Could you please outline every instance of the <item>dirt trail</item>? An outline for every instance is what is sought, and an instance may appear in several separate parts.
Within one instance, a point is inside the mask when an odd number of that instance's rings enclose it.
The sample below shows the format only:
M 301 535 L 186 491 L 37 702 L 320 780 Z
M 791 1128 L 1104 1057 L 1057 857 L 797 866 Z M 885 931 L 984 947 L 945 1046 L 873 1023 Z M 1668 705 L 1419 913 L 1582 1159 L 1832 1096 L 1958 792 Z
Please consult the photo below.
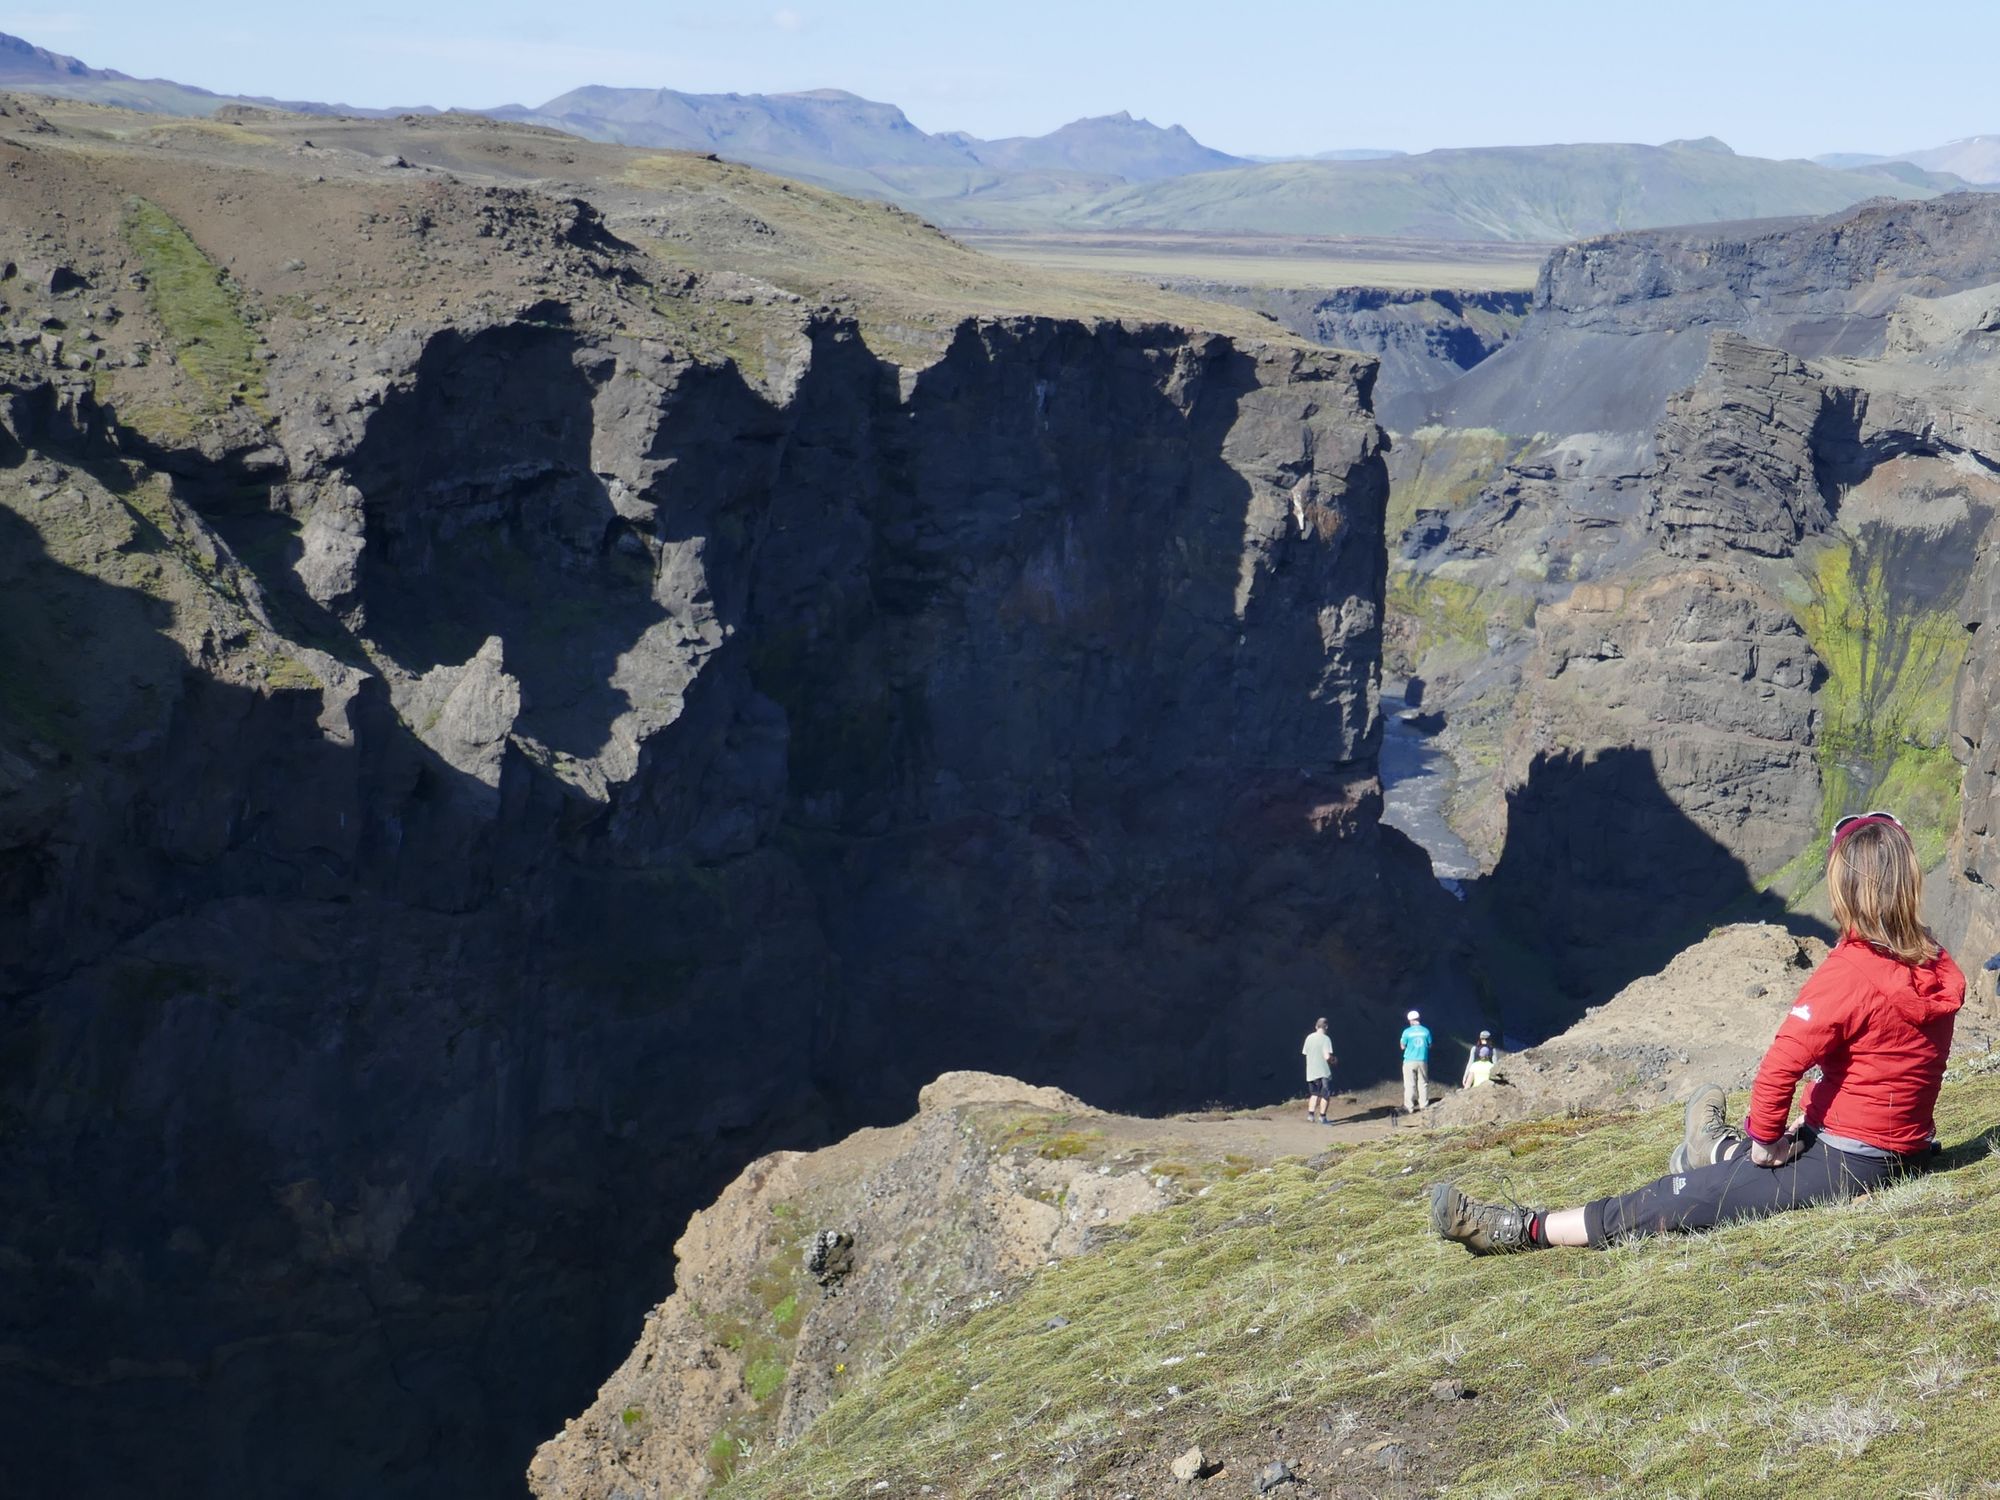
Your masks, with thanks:
M 1331 1145 L 1386 1138 L 1400 1126 L 1401 1084 L 1384 1082 L 1334 1096 L 1329 1109 L 1330 1126 L 1308 1123 L 1303 1099 L 1246 1110 L 1194 1112 L 1160 1118 L 1106 1115 L 1100 1125 L 1108 1139 L 1159 1150 L 1175 1150 L 1201 1158 L 1218 1158 L 1232 1154 L 1251 1157 L 1263 1162 L 1289 1156 L 1311 1156 Z

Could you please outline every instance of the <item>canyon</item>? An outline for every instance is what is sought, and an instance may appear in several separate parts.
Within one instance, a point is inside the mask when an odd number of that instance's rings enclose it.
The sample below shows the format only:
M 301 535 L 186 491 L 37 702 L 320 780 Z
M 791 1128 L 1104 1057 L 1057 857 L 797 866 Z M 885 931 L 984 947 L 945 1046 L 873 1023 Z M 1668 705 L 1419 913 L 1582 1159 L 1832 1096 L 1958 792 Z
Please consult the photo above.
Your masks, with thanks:
M 698 1482 L 705 1450 L 632 1430 L 677 1406 L 646 1368 L 702 1360 L 688 1428 L 797 1437 L 832 1397 L 717 1341 L 691 1297 L 644 1321 L 676 1284 L 669 1246 L 746 1164 L 905 1119 L 940 1073 L 1015 1074 L 929 1097 L 887 1178 L 854 1146 L 837 1189 L 930 1194 L 959 1279 L 914 1313 L 998 1290 L 1039 1256 L 1085 1249 L 1076 1203 L 1116 1217 L 1180 1200 L 1190 1173 L 1053 1148 L 1078 1119 L 1282 1098 L 1304 1024 L 1323 1011 L 1357 1081 L 1410 1004 L 1451 1037 L 1487 1018 L 1552 1035 L 1722 920 L 1766 915 L 1810 926 L 1825 830 L 1837 813 L 1888 800 L 1917 831 L 1947 943 L 1975 958 L 2000 945 L 1989 605 L 2000 488 L 2000 200 L 1960 194 L 1795 223 L 1618 234 L 1557 250 L 1528 303 L 1504 294 L 1181 292 L 995 263 L 908 214 L 719 161 L 464 117 L 333 119 L 238 107 L 179 123 L 90 104 L 3 101 L 0 111 L 0 983 L 0 1406 L 34 1489 L 107 1495 L 507 1493 L 566 1417 L 589 1413 L 561 1471 L 592 1470 L 605 1448 Z M 1447 815 L 1469 861 L 1456 898 L 1382 814 L 1383 675 L 1457 773 Z M 807 1205 L 763 1166 L 721 1198 L 700 1256 L 745 1282 L 841 1218 L 837 1193 Z M 843 1313 L 893 1310 L 899 1282 L 878 1280 Z
M 533 1444 L 586 1401 L 671 1273 L 666 1246 L 745 1160 L 904 1114 L 922 1084 L 961 1065 L 1025 1074 L 1123 1108 L 1263 1097 L 1283 1087 L 1299 1015 L 1338 999 L 1342 1030 L 1381 1026 L 1415 998 L 1473 1013 L 1445 945 L 1414 961 L 1380 939 L 1449 916 L 1421 852 L 1380 826 L 1378 669 L 1387 489 L 1369 362 L 1182 298 L 1026 275 L 971 254 L 911 217 L 706 159 L 593 146 L 535 128 L 449 120 L 333 121 L 253 111 L 182 124 L 91 106 L 4 106 L 7 194 L 0 789 L 6 1325 L 0 1391 L 36 1490 L 104 1495 L 495 1493 L 515 1486 Z

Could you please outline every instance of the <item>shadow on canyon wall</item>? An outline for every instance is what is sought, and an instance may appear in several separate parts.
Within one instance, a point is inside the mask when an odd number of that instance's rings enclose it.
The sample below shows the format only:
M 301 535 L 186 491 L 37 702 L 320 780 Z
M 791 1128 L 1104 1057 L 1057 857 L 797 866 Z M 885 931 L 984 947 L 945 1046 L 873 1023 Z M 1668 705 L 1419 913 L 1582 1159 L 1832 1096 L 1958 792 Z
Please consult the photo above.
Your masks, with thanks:
M 643 742 L 631 780 L 596 802 L 510 744 L 490 785 L 445 762 L 367 679 L 325 730 L 319 690 L 237 687 L 185 661 L 161 598 L 62 566 L 13 510 L 0 506 L 6 723 L 0 725 L 0 995 L 1 1418 L 28 1490 L 101 1496 L 513 1494 L 532 1447 L 583 1407 L 672 1278 L 671 1246 L 686 1218 L 755 1155 L 908 1114 L 917 1088 L 950 1066 L 1010 1071 L 1115 1106 L 1168 1108 L 1286 1091 L 1313 1014 L 1366 1017 L 1458 988 L 1448 947 L 1383 941 L 1450 908 L 1409 849 L 1374 832 L 1365 633 L 1330 671 L 1322 606 L 1380 590 L 1381 458 L 1358 457 L 1340 545 L 1306 545 L 1280 490 L 1264 519 L 1229 453 L 1260 372 L 1226 344 L 1191 353 L 1165 332 L 1031 326 L 964 337 L 908 394 L 858 340 L 829 330 L 785 411 L 724 370 L 692 375 L 647 443 L 675 479 L 617 499 L 596 476 L 607 428 L 603 361 L 561 329 L 454 343 L 432 373 L 461 390 L 558 389 L 554 425 L 475 420 L 461 437 L 423 376 L 379 412 L 354 461 L 377 488 L 360 588 L 372 625 L 422 670 L 501 633 L 524 680 L 522 725 L 581 755 L 601 746 L 632 694 L 569 691 L 555 674 L 625 660 L 660 619 L 626 541 L 634 508 L 649 507 L 669 565 L 703 570 L 677 606 L 720 622 L 670 727 Z M 244 497 L 271 476 L 244 471 L 188 491 L 267 586 L 276 616 L 337 628 L 290 576 L 297 538 Z M 124 474 L 78 435 L 41 434 L 39 453 L 97 475 L 111 508 Z M 467 591 L 487 562 L 502 574 L 491 597 Z M 131 547 L 172 550 L 149 521 Z
M 0 904 L 0 1223 L 0 1406 L 21 1494 L 129 1495 L 515 1493 L 528 1447 L 592 1390 L 660 1284 L 677 1227 L 777 1131 L 803 1128 L 765 1101 L 766 1059 L 694 1038 L 668 994 L 641 1008 L 596 1001 L 555 923 L 552 890 L 497 828 L 489 798 L 402 727 L 378 691 L 355 700 L 348 746 L 320 734 L 318 691 L 251 692 L 192 670 L 162 632 L 169 604 L 55 564 L 16 513 L 0 506 L 6 728 L 0 790 L 8 901 Z M 499 808 L 524 828 L 554 818 L 553 797 L 513 766 Z M 655 891 L 652 922 L 718 924 L 711 896 Z M 776 923 L 758 936 L 776 954 L 795 937 Z M 809 1027 L 803 999 L 773 1024 Z
M 1501 856 L 1490 874 L 1467 885 L 1469 917 L 1478 933 L 1479 983 L 1485 1002 L 1515 1036 L 1539 1039 L 1561 1031 L 1632 981 L 1658 971 L 1676 953 L 1726 921 L 1769 921 L 1831 940 L 1824 923 L 1788 910 L 1780 897 L 1758 889 L 1745 866 L 1674 803 L 1661 786 L 1650 751 L 1625 746 L 1593 752 L 1546 752 L 1533 759 L 1526 781 L 1508 794 L 1506 834 Z

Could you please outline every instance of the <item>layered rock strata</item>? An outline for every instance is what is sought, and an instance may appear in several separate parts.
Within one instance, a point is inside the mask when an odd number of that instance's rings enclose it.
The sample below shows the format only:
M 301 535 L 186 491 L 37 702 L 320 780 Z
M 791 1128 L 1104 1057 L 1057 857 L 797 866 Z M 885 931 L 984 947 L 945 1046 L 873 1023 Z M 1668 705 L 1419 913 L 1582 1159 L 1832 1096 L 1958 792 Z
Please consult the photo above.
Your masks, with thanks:
M 1250 309 L 1317 343 L 1376 355 L 1379 361 L 1378 402 L 1383 404 L 1436 389 L 1495 353 L 1517 331 L 1531 304 L 1531 293 L 1514 291 L 1348 287 L 1331 290 L 1293 290 L 1199 282 L 1173 283 L 1193 295 Z
M 1504 351 L 1399 416 L 1413 434 L 1392 455 L 1413 513 L 1392 587 L 1395 665 L 1425 679 L 1427 708 L 1444 713 L 1463 771 L 1454 822 L 1501 876 L 1540 835 L 1519 825 L 1568 805 L 1581 826 L 1617 826 L 1638 793 L 1703 857 L 1700 879 L 1666 876 L 1666 906 L 1682 925 L 1763 904 L 1762 890 L 1810 904 L 1828 825 L 1839 812 L 1887 801 L 1906 810 L 1927 862 L 1942 863 L 1959 821 L 1959 778 L 1951 762 L 1980 736 L 1947 737 L 1955 679 L 1967 652 L 1960 603 L 1982 572 L 1972 553 L 1995 513 L 1990 337 L 1978 331 L 2000 273 L 2000 209 L 1983 197 L 1861 209 L 1839 221 L 1753 230 L 1646 233 L 1569 247 L 1545 266 L 1532 315 Z M 1602 889 L 1586 862 L 1559 862 L 1557 883 L 1590 905 Z M 1564 987 L 1603 996 L 1618 966 L 1570 964 Z M 1979 946 L 1950 900 L 1950 939 Z M 1538 776 L 1563 790 L 1554 803 L 1531 787 Z M 1577 776 L 1608 759 L 1625 771 Z

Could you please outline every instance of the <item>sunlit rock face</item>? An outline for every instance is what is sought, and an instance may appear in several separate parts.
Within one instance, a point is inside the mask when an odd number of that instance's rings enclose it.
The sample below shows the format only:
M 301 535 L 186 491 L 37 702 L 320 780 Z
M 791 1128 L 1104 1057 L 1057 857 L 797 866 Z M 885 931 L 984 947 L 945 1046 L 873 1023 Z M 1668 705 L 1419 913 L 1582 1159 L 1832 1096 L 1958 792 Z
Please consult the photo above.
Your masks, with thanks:
M 1870 208 L 1834 220 L 1607 236 L 1558 251 L 1543 269 L 1534 310 L 1497 354 L 1419 401 L 1401 397 L 1390 410 L 1394 523 L 1403 526 L 1390 583 L 1391 670 L 1422 678 L 1461 769 L 1454 824 L 1491 867 L 1518 858 L 1518 795 L 1559 768 L 1603 759 L 1621 773 L 1564 773 L 1569 795 L 1594 801 L 1576 826 L 1615 826 L 1643 761 L 1646 799 L 1657 795 L 1734 863 L 1721 881 L 1700 860 L 1656 889 L 1681 924 L 1757 912 L 1767 893 L 1812 908 L 1832 818 L 1877 804 L 1905 812 L 1927 864 L 1965 887 L 1982 836 L 1961 828 L 1959 766 L 1984 742 L 1975 620 L 1985 584 L 1984 538 L 1999 506 L 1992 287 L 2000 283 L 2000 206 L 1984 194 Z M 1939 889 L 1939 912 L 1952 942 L 1990 948 L 1980 888 Z M 1615 972 L 1565 982 L 1601 997 Z

